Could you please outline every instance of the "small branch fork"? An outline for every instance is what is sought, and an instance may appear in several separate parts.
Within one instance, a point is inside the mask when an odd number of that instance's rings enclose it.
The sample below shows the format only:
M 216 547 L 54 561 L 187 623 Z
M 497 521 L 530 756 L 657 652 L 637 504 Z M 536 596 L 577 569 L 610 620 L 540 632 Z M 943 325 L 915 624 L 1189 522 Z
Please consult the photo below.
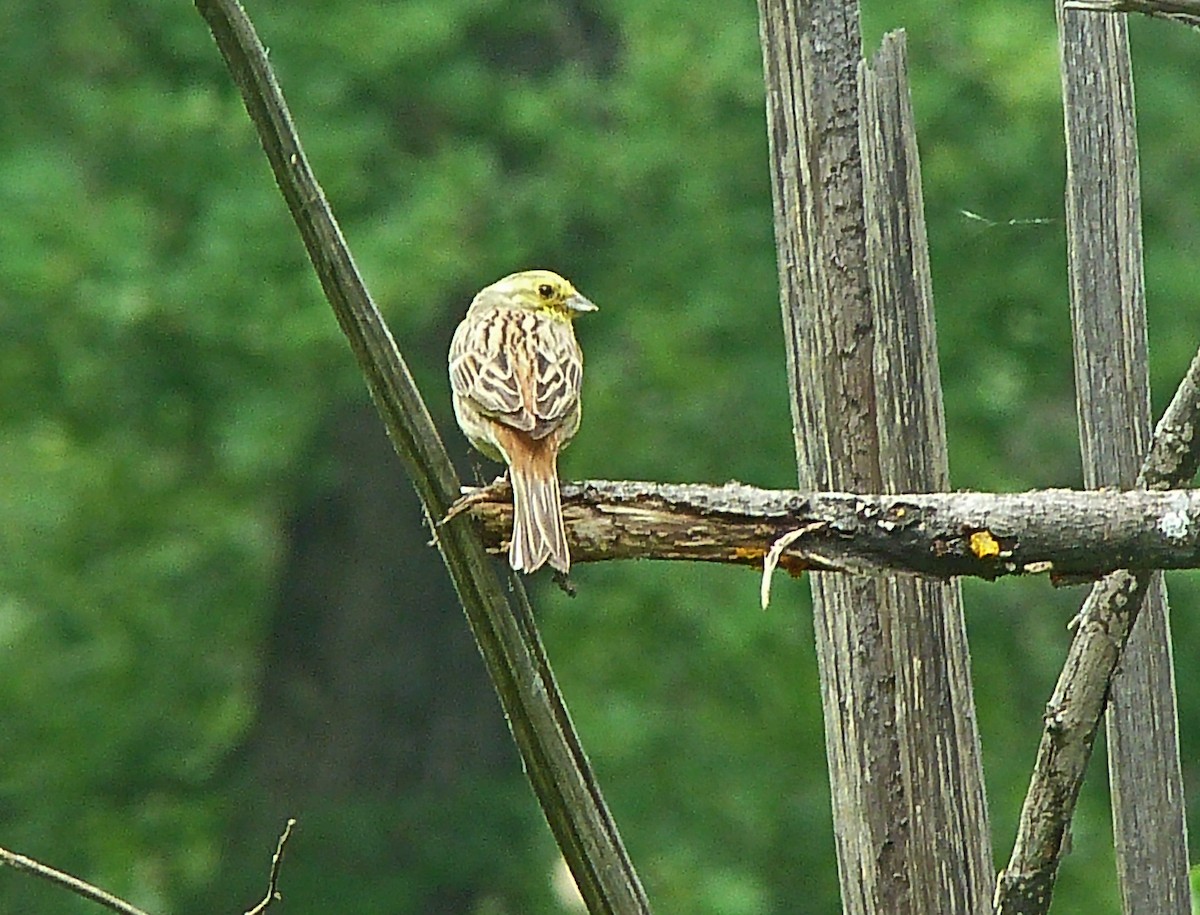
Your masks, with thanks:
M 37 876 L 120 915 L 150 915 L 143 910 L 97 887 L 71 875 L 43 864 L 29 857 L 0 848 L 0 864 Z M 281 899 L 278 889 L 279 874 L 285 846 L 296 823 L 295 819 L 289 819 L 278 841 L 272 860 L 267 893 L 263 900 L 244 915 L 263 915 L 276 900 Z

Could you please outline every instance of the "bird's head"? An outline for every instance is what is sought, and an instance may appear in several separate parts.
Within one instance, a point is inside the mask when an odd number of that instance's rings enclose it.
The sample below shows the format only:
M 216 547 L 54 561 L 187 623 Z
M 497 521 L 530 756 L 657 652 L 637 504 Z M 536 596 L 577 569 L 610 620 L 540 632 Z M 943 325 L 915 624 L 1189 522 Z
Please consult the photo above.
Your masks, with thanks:
M 596 311 L 598 307 L 578 292 L 569 281 L 553 272 L 545 270 L 530 270 L 509 275 L 482 290 L 476 298 L 476 303 L 501 304 L 546 313 L 561 319 L 570 320 L 583 313 Z

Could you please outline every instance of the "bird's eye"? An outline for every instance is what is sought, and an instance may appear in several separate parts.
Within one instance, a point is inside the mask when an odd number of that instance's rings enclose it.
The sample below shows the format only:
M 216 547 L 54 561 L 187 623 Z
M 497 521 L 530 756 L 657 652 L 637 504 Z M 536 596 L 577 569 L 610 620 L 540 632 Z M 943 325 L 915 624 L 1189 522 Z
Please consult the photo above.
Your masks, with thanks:
M 537 291 L 540 297 L 544 299 L 549 299 L 553 296 L 554 290 L 550 284 L 542 284 L 538 286 Z

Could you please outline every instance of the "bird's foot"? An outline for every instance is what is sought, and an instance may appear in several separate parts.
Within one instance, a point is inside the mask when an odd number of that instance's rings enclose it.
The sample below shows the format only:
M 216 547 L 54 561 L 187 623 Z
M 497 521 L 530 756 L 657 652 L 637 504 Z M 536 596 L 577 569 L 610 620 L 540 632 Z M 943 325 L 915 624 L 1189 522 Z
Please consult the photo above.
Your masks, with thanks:
M 570 597 L 574 598 L 577 594 L 577 589 L 569 574 L 556 569 L 553 572 L 553 581 L 560 589 Z
M 449 508 L 444 516 L 436 525 L 440 527 L 459 515 L 470 510 L 474 506 L 484 502 L 496 500 L 506 497 L 511 498 L 511 485 L 505 473 L 486 486 L 478 487 L 462 487 L 462 493 Z

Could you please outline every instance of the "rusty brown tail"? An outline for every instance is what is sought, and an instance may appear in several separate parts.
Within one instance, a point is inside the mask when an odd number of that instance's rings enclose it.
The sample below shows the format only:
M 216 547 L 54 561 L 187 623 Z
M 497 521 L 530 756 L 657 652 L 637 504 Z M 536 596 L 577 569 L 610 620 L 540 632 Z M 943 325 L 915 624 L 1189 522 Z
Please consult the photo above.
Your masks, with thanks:
M 569 571 L 570 559 L 562 513 L 559 483 L 556 466 L 557 448 L 554 442 L 542 440 L 530 448 L 517 448 L 509 465 L 514 502 L 514 523 L 508 559 L 513 569 L 530 574 L 546 563 L 564 573 Z

